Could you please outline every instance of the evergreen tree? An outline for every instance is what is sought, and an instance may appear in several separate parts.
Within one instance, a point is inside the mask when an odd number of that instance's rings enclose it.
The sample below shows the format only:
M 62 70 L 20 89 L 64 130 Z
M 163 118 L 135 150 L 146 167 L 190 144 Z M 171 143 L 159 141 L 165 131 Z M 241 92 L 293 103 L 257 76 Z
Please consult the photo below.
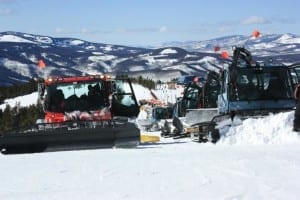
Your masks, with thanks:
M 4 110 L 2 117 L 2 118 L 0 126 L 0 132 L 5 132 L 12 129 L 13 125 L 13 116 L 12 114 L 10 105 L 7 105 L 5 109 Z
M 36 120 L 40 118 L 43 118 L 44 112 L 43 113 L 41 104 L 33 105 L 32 105 L 28 107 L 21 107 L 18 103 L 16 106 L 12 108 L 8 105 L 6 107 L 3 113 L 1 109 L 0 110 L 0 133 L 12 131 L 21 131 L 29 129 L 35 126 Z

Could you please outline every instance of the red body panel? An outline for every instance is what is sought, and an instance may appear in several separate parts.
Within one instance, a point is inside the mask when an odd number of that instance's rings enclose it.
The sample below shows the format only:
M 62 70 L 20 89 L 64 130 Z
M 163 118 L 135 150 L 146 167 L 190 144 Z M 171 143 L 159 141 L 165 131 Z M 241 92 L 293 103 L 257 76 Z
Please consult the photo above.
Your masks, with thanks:
M 63 113 L 59 113 L 46 111 L 45 114 L 45 122 L 48 123 L 54 123 L 63 122 L 65 121 L 65 117 Z

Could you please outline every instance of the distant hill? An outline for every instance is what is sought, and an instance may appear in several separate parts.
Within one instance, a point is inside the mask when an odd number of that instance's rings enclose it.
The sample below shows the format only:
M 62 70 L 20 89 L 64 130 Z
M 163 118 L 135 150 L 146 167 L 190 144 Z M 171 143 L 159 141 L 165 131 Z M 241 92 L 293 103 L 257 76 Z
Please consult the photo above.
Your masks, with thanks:
M 94 43 L 74 38 L 56 38 L 45 36 L 35 35 L 17 32 L 1 32 L 0 37 L 0 85 L 10 85 L 15 83 L 27 81 L 34 76 L 76 75 L 102 73 L 124 73 L 134 76 L 141 75 L 156 80 L 167 80 L 185 74 L 190 74 L 203 75 L 209 70 L 217 70 L 222 67 L 223 62 L 220 58 L 219 52 L 214 52 L 214 47 L 219 46 L 223 49 L 229 49 L 234 45 L 241 45 L 245 46 L 251 50 L 253 54 L 265 60 L 272 56 L 274 59 L 288 64 L 299 61 L 300 43 L 300 38 L 292 34 L 276 35 L 267 35 L 254 40 L 245 36 L 230 36 L 213 40 L 194 42 L 179 43 L 177 42 L 164 44 L 163 48 L 148 48 L 132 47 L 99 43 Z M 40 59 L 44 61 L 46 66 L 43 70 L 39 70 L 37 64 Z

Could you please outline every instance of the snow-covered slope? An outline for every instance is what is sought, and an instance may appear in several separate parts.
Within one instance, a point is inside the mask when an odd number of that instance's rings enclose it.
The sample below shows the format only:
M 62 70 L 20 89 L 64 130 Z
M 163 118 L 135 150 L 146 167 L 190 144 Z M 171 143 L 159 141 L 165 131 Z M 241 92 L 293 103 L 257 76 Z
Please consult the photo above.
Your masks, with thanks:
M 160 143 L 148 144 L 142 144 L 136 148 L 130 149 L 105 149 L 17 155 L 0 155 L 0 175 L 2 183 L 0 189 L 0 199 L 11 200 L 30 200 L 34 199 L 53 200 L 71 199 L 75 200 L 84 199 L 96 200 L 101 199 L 113 200 L 118 199 L 128 199 L 132 200 L 145 199 L 164 199 L 168 200 L 195 199 L 207 199 L 246 200 L 258 199 L 297 200 L 300 195 L 299 185 L 300 171 L 300 138 L 298 133 L 292 131 L 293 111 L 269 116 L 261 119 L 251 119 L 244 121 L 242 125 L 233 127 L 226 131 L 218 144 L 205 144 L 193 143 L 189 138 L 174 140 L 170 138 L 162 139 Z M 135 89 L 138 99 L 150 96 L 149 91 L 135 85 Z M 159 98 L 165 98 L 169 95 L 177 95 L 176 90 L 169 90 L 167 96 L 157 92 Z M 29 103 L 25 98 L 20 101 Z
M 297 200 L 300 194 L 299 189 L 300 172 L 299 145 L 217 145 L 192 143 L 185 140 L 174 141 L 169 139 L 158 144 L 144 145 L 134 149 L 108 149 L 49 153 L 25 155 L 0 156 L 0 175 L 3 183 L 0 189 L 0 198 L 7 200 L 30 200 L 34 199 L 53 200 L 71 199 L 75 200 L 84 199 L 96 200 L 101 199 L 111 200 L 122 199 L 137 200 L 141 199 L 150 200 L 154 199 L 177 200 L 187 199 L 194 200 L 203 199 L 248 200 L 256 199 L 265 200 L 273 199 L 282 200 Z

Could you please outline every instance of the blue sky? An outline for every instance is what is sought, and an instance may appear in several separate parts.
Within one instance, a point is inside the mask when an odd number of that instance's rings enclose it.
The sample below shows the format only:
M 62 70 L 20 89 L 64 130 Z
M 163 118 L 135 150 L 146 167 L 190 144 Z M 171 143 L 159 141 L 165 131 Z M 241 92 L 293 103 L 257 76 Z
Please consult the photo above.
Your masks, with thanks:
M 237 34 L 246 35 L 250 35 L 254 29 L 258 29 L 262 34 L 281 33 L 291 33 L 299 35 L 300 31 L 300 0 L 254 0 L 250 1 L 232 0 L 114 0 L 0 0 L 0 32 L 7 31 L 14 31 L 58 37 L 73 37 L 93 42 L 127 45 L 158 45 L 164 42 L 175 41 L 194 41 L 211 39 L 219 37 Z

